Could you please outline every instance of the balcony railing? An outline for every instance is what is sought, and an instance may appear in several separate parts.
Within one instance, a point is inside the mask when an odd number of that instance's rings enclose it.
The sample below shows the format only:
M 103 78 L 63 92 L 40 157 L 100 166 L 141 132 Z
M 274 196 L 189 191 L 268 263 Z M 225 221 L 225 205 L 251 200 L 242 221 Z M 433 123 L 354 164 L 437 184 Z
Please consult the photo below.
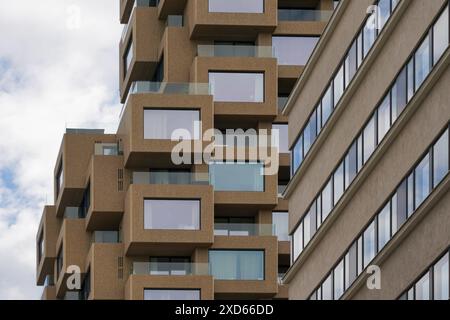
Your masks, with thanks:
M 97 243 L 119 243 L 121 242 L 121 238 L 120 233 L 119 231 L 94 231 L 92 235 L 92 242 Z
M 273 50 L 272 46 L 263 46 L 241 45 L 198 45 L 197 51 L 197 55 L 201 57 L 249 57 L 270 58 L 274 57 Z
M 117 156 L 121 154 L 119 150 L 119 148 L 118 143 L 95 143 L 94 150 L 94 154 L 96 155 L 109 156 Z
M 209 177 L 208 173 L 177 172 L 165 172 L 167 171 L 160 172 L 156 171 L 154 172 L 133 172 L 131 179 L 131 184 L 138 184 L 175 185 L 209 185 Z
M 278 97 L 277 103 L 278 107 L 278 110 L 281 112 L 284 108 L 288 100 L 288 97 Z
M 66 219 L 79 219 L 83 218 L 84 209 L 81 207 L 67 207 L 65 208 L 64 217 Z
M 209 270 L 208 263 L 202 263 L 180 262 L 133 262 L 132 267 L 131 274 L 136 275 L 168 276 L 175 276 L 198 275 L 209 275 Z
M 214 223 L 214 235 L 217 236 L 272 236 L 274 233 L 273 225 L 269 224 L 259 224 L 253 223 L 249 224 L 245 223 Z
M 184 25 L 184 20 L 182 15 L 168 15 L 166 22 L 166 26 L 171 27 L 183 27 Z
M 278 21 L 311 21 L 324 22 L 328 21 L 331 17 L 334 11 L 328 10 L 324 10 L 302 9 L 278 9 Z

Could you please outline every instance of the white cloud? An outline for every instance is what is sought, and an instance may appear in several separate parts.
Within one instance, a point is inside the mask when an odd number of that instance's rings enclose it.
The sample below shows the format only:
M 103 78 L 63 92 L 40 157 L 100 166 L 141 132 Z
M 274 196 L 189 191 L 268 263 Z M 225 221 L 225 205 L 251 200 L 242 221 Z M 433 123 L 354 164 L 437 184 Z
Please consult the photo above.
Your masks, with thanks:
M 36 5 L 29 1 L 0 1 L 0 35 L 2 42 L 0 49 L 0 275 L 0 299 L 38 299 L 43 289 L 35 286 L 35 237 L 43 206 L 46 202 L 53 203 L 53 170 L 62 136 L 66 126 L 82 126 L 97 121 L 99 126 L 113 128 L 117 123 L 120 110 L 118 95 L 118 44 L 120 39 L 119 0 L 45 0 Z M 2 173 L 6 171 L 12 173 L 2 180 Z

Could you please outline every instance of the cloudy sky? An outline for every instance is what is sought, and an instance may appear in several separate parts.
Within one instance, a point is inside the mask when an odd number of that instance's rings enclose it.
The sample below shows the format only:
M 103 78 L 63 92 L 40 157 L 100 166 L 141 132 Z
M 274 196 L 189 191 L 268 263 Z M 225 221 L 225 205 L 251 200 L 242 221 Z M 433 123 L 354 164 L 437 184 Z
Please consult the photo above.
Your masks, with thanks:
M 118 45 L 122 28 L 119 22 L 119 0 L 41 0 L 38 5 L 33 1 L 16 1 L 0 0 L 0 203 L 0 299 L 39 299 L 43 288 L 35 286 L 35 237 L 43 206 L 47 204 L 53 204 L 52 174 L 61 139 L 66 127 L 105 127 L 112 132 L 117 125 L 120 108 L 118 96 Z

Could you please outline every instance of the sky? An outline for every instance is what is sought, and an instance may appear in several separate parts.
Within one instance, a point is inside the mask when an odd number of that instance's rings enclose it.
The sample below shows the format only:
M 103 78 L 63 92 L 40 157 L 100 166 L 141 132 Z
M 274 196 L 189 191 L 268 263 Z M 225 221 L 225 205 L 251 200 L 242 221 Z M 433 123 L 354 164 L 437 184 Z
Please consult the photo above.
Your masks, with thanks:
M 119 0 L 40 0 L 37 6 L 35 1 L 18 1 L 0 0 L 0 275 L 0 299 L 40 299 L 43 287 L 36 287 L 36 234 L 44 205 L 53 203 L 53 172 L 57 155 L 66 127 L 89 128 L 106 128 L 108 132 L 113 132 L 117 126 L 121 107 L 118 95 L 118 48 L 122 27 L 119 23 Z

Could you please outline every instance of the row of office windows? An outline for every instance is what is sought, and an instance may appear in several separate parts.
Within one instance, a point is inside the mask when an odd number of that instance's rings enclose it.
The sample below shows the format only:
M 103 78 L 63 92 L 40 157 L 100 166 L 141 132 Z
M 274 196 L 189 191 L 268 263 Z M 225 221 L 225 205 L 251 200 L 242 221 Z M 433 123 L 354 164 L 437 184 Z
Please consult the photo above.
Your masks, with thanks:
M 439 16 L 417 48 L 394 81 L 386 96 L 382 100 L 345 155 L 322 190 L 315 199 L 293 234 L 293 261 L 297 258 L 313 236 L 337 204 L 356 177 L 370 158 L 414 95 L 420 88 L 423 82 L 431 71 L 431 67 L 435 66 L 449 45 L 449 10 L 447 6 Z
M 363 26 L 352 43 L 345 56 L 344 59 L 337 69 L 333 77 L 309 118 L 305 126 L 301 131 L 291 151 L 292 167 L 291 165 L 292 176 L 296 173 L 323 128 L 329 120 L 345 91 L 349 86 L 356 73 L 375 42 L 380 32 L 391 16 L 397 5 L 398 0 L 380 0 L 376 3 L 379 8 L 379 28 L 374 28 L 373 23 L 375 13 L 368 16 Z
M 450 148 L 449 141 L 449 127 L 447 126 L 444 131 L 400 184 L 393 194 L 360 235 L 352 244 L 343 256 L 321 284 L 312 294 L 310 298 L 326 300 L 339 299 L 361 274 L 376 256 L 396 234 L 410 217 L 416 212 L 427 198 L 439 185 L 448 174 L 450 165 L 449 160 L 449 152 Z

